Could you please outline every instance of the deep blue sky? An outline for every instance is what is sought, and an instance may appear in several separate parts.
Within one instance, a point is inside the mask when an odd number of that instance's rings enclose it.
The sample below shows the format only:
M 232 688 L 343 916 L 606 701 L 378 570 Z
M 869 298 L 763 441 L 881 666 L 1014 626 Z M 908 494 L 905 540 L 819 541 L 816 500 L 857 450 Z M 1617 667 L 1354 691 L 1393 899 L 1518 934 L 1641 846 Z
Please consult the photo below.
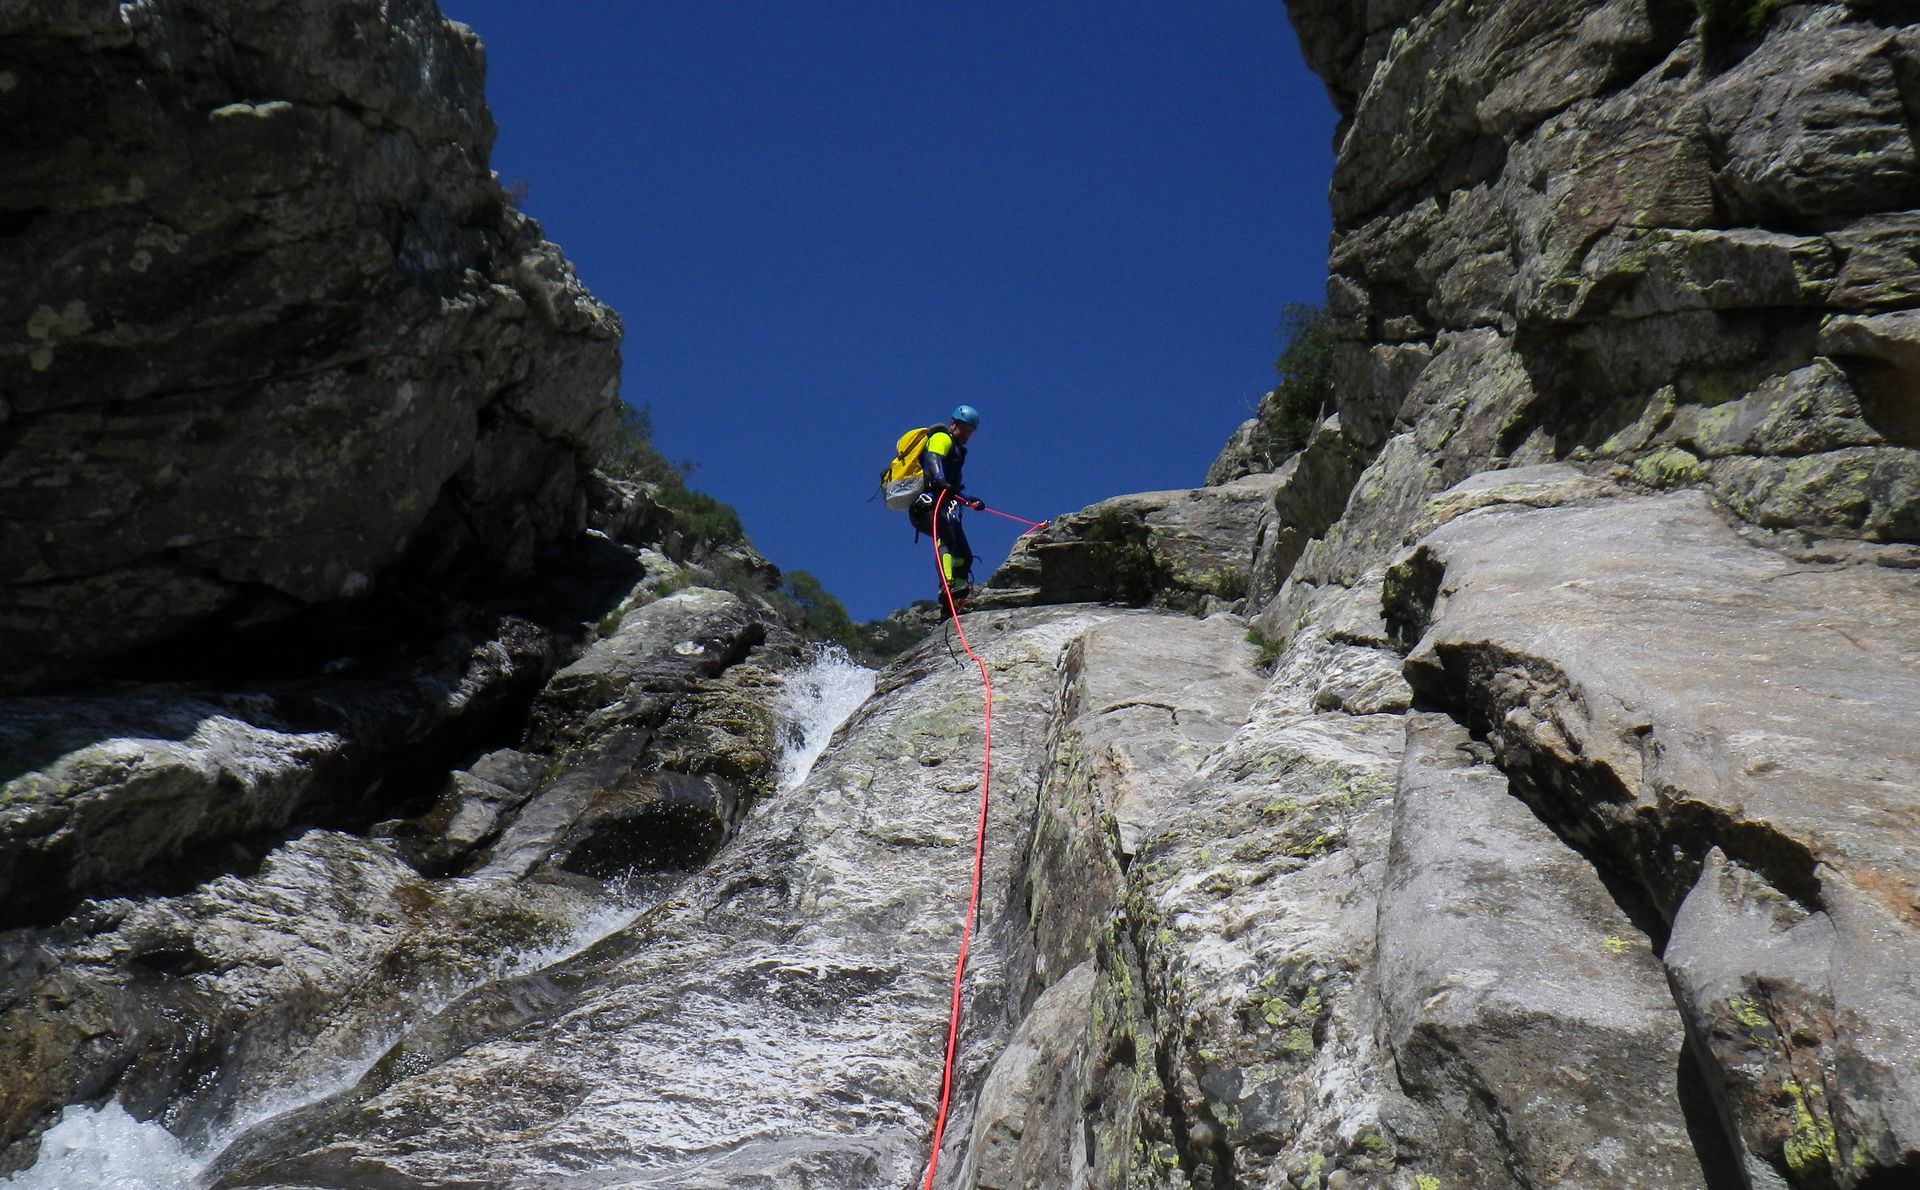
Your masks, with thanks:
M 972 402 L 984 416 L 967 469 L 968 488 L 994 506 L 1038 521 L 1125 492 L 1196 486 L 1226 438 L 1272 382 L 1281 307 L 1324 300 L 1333 110 L 1303 63 L 1280 0 L 920 0 L 579 0 L 558 6 L 503 0 L 441 0 L 444 11 L 478 30 L 488 49 L 488 99 L 500 130 L 492 165 L 572 260 L 586 284 L 625 320 L 623 397 L 650 409 L 660 448 L 699 465 L 691 484 L 736 506 L 755 545 L 781 568 L 812 571 L 862 620 L 933 593 L 928 545 L 868 495 L 898 433 Z M 978 512 L 967 517 L 982 576 L 1003 558 L 1020 527 Z

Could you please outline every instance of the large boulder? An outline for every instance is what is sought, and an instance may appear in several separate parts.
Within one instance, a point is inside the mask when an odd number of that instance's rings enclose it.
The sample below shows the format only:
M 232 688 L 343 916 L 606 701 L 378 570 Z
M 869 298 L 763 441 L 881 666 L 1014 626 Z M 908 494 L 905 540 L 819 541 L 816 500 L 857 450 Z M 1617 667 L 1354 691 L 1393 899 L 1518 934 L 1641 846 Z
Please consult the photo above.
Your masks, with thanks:
M 740 699 L 719 678 L 752 682 L 766 670 L 745 660 L 768 636 L 766 624 L 743 599 L 729 592 L 694 587 L 625 614 L 615 630 L 554 676 L 533 707 L 531 737 L 554 755 L 547 777 L 514 820 L 494 835 L 471 861 L 480 874 L 518 878 L 546 866 L 610 878 L 636 868 L 697 868 L 727 838 L 750 804 L 753 791 L 768 787 L 777 760 L 776 728 L 766 699 Z M 461 808 L 475 803 L 456 779 L 431 817 L 457 823 Z
M 1346 115 L 1338 144 L 1328 306 L 1337 330 L 1336 387 L 1342 421 L 1367 459 L 1395 433 L 1414 433 L 1431 417 L 1406 403 L 1408 369 L 1387 364 L 1423 352 L 1468 401 L 1511 385 L 1515 363 L 1538 398 L 1514 414 L 1473 468 L 1586 456 L 1614 459 L 1632 481 L 1654 488 L 1709 487 L 1738 515 L 1768 527 L 1895 542 L 1920 539 L 1920 465 L 1906 316 L 1916 304 L 1912 225 L 1920 178 L 1911 126 L 1920 76 L 1920 25 L 1855 4 L 1700 6 L 1663 0 L 1562 5 L 1382 4 L 1345 14 L 1315 0 L 1290 3 L 1304 50 Z M 1855 409 L 1863 434 L 1751 437 L 1710 457 L 1660 435 L 1686 424 L 1727 419 L 1734 404 L 1779 404 L 1784 389 L 1800 404 Z M 1455 470 L 1425 495 L 1465 478 Z

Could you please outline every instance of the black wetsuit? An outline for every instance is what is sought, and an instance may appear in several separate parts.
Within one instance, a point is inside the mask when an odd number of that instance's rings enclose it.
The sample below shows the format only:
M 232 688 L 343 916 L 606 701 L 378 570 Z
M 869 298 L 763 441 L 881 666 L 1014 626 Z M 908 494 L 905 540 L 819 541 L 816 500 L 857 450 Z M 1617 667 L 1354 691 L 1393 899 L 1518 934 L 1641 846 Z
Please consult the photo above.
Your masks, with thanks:
M 973 555 L 961 522 L 961 497 L 966 448 L 947 426 L 934 429 L 922 458 L 925 487 L 908 510 L 909 520 L 917 532 L 931 535 L 933 514 L 937 502 L 940 510 L 939 543 L 944 556 L 945 576 L 957 595 L 969 582 Z M 944 436 L 948 443 L 945 453 L 937 453 L 931 448 Z

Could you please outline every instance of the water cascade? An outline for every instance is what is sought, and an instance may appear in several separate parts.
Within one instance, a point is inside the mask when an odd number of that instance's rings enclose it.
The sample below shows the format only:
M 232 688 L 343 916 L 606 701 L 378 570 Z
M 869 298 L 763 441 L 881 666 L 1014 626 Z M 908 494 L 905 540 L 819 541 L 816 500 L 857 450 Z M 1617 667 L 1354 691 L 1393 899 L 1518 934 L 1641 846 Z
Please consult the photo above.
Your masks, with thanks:
M 494 986 L 555 968 L 629 926 L 660 897 L 671 880 L 637 878 L 616 884 L 619 895 L 573 920 L 569 936 L 557 945 L 502 955 L 497 962 L 456 984 L 420 990 L 399 1015 L 367 1019 L 359 1036 L 336 1048 L 340 1055 L 316 1062 L 311 1055 L 288 1055 L 287 1081 L 257 1096 L 204 1138 L 179 1138 L 157 1120 L 138 1120 L 115 1099 L 101 1106 L 71 1105 L 43 1138 L 37 1163 L 0 1183 L 12 1190 L 57 1190 L 83 1184 L 114 1190 L 168 1190 L 209 1184 L 217 1175 L 222 1154 L 236 1141 L 280 1116 L 353 1088 L 397 1045 L 468 998 Z M 778 768 L 779 789 L 788 790 L 801 783 L 840 725 L 873 691 L 875 672 L 853 662 L 843 649 L 820 650 L 812 665 L 791 675 L 776 705 L 787 740 Z
M 776 712 L 788 726 L 789 738 L 778 767 L 778 788 L 785 792 L 803 781 L 839 726 L 872 694 L 877 674 L 853 661 L 844 649 L 829 645 L 817 651 L 813 665 L 791 676 L 775 705 Z

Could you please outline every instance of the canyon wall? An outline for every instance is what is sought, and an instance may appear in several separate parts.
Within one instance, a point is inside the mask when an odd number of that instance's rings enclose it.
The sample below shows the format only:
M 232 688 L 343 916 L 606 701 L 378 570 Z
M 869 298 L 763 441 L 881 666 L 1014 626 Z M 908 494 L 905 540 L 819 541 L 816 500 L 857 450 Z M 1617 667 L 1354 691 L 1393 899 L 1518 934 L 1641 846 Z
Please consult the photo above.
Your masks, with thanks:
M 1295 0 L 1290 15 L 1341 116 L 1328 303 L 1337 338 L 1332 410 L 1276 468 L 1259 420 L 1233 436 L 1202 487 L 1116 496 L 1024 539 L 962 619 L 893 664 L 803 782 L 770 779 L 801 642 L 763 607 L 665 546 L 643 492 L 589 482 L 589 528 L 533 571 L 534 594 L 477 602 L 395 662 L 389 637 L 276 682 L 13 699 L 1 708 L 0 842 L 17 877 L 1 942 L 5 1169 L 56 1160 L 66 1132 L 112 1107 L 204 1148 L 195 1177 L 216 1186 L 511 1185 L 905 1187 L 924 1179 L 987 740 L 980 675 L 958 652 L 962 629 L 995 685 L 989 830 L 940 1187 L 1895 1189 L 1920 1177 L 1920 469 L 1920 28 L 1906 4 L 1685 4 L 1664 0 Z M 107 324 L 44 299 L 14 356 L 61 377 Z M 458 565 L 464 534 L 418 531 L 390 555 L 428 576 Z M 584 334 L 571 394 L 592 409 L 602 340 Z M 499 462 L 511 471 L 565 437 L 534 433 Z M 34 424 L 9 392 L 7 434 Z
M 580 286 L 566 260 L 509 201 L 487 166 L 494 129 L 483 102 L 479 39 L 425 1 L 239 4 L 189 0 L 117 5 L 22 1 L 0 13 L 0 203 L 0 535 L 0 690 L 75 685 L 133 651 L 208 630 L 283 620 L 308 608 L 365 594 L 399 565 L 426 576 L 530 566 L 535 551 L 581 523 L 586 467 L 617 421 L 618 319 Z

